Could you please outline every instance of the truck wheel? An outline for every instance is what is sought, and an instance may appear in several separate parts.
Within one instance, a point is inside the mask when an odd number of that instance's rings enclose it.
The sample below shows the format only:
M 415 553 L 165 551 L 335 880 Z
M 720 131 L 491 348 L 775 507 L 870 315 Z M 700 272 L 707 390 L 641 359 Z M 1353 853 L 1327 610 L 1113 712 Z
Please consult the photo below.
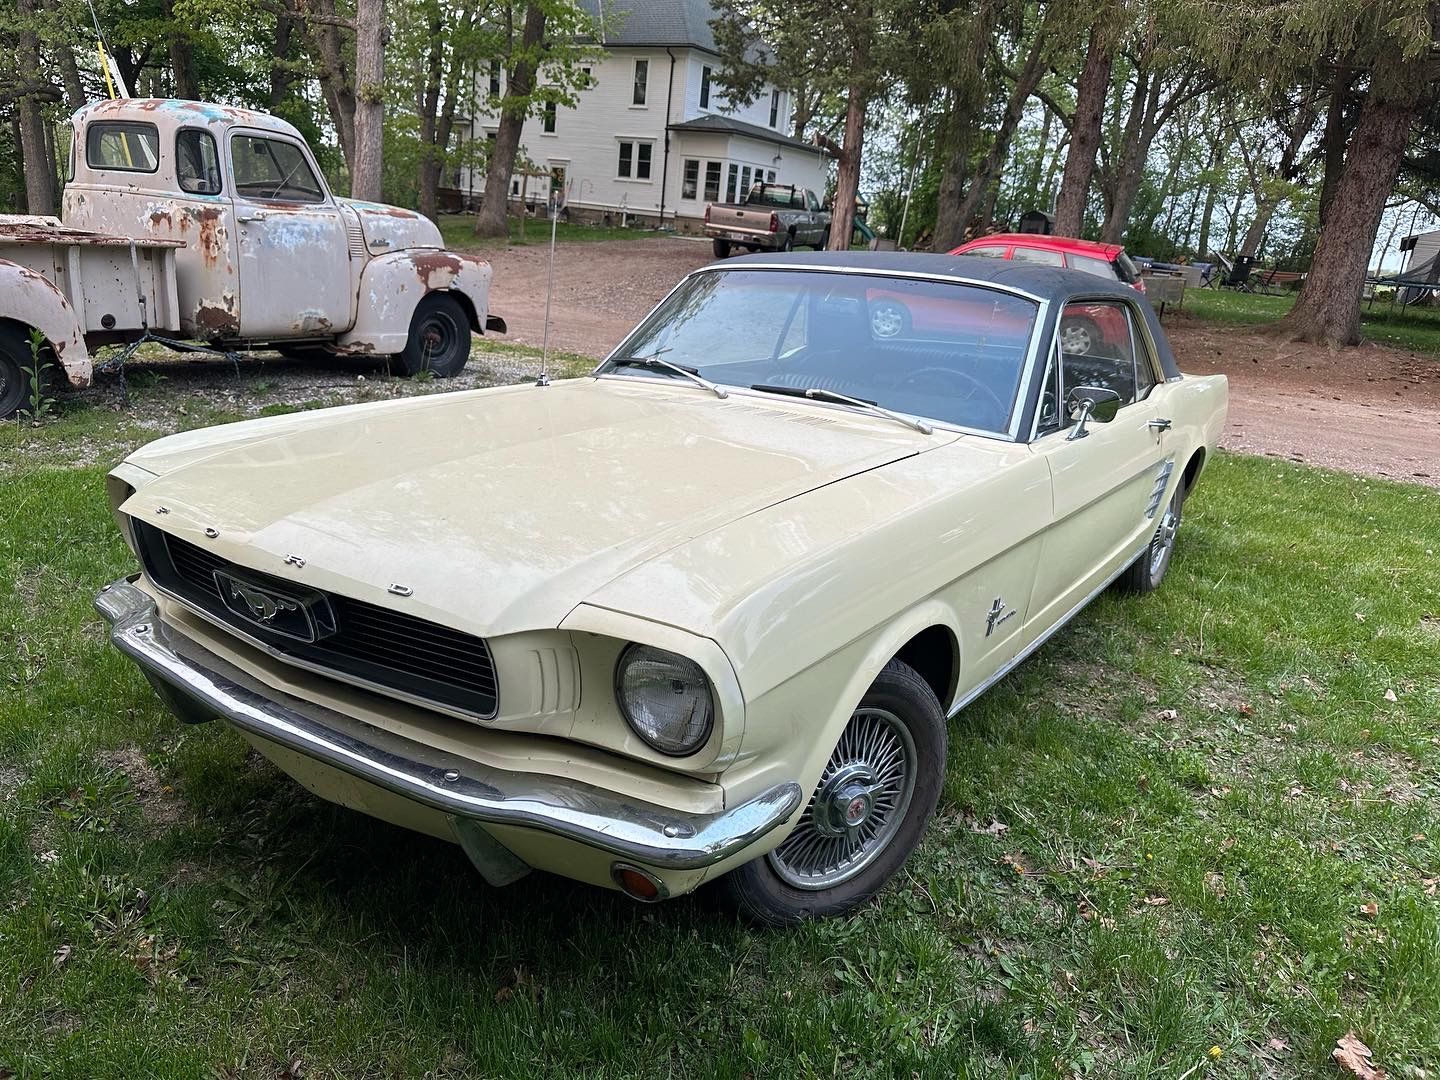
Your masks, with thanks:
M 823 231 L 818 244 L 815 248 L 816 251 L 828 249 L 831 233 L 828 225 Z
M 779 252 L 784 253 L 792 251 L 794 247 L 794 238 L 793 233 L 786 232 L 781 240 L 779 245 L 776 250 Z
M 9 418 L 29 402 L 32 380 L 25 369 L 33 365 L 29 342 L 18 330 L 10 326 L 0 325 L 0 419 Z
M 721 238 L 714 238 L 712 241 L 712 250 L 715 258 L 720 259 L 724 259 L 729 257 L 731 250 L 731 245 L 729 241 Z
M 412 376 L 428 371 L 439 377 L 452 377 L 461 371 L 469 357 L 471 332 L 469 320 L 459 301 L 444 292 L 433 292 L 421 299 L 412 318 L 407 345 L 396 357 L 397 365 L 405 375 Z
M 836 745 L 806 809 L 791 833 L 771 852 L 721 877 L 719 885 L 743 916 L 760 923 L 779 925 L 842 914 L 866 902 L 897 872 L 920 841 L 938 800 L 946 766 L 947 730 L 945 714 L 930 685 L 908 665 L 892 659 L 865 693 Z

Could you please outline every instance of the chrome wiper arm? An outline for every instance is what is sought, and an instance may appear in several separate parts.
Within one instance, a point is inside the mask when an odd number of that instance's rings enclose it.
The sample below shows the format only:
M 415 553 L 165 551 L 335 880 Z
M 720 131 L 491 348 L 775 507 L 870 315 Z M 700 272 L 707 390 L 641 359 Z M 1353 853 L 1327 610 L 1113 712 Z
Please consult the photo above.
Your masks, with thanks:
M 821 388 L 810 387 L 806 388 L 782 386 L 766 384 L 753 384 L 750 389 L 762 392 L 780 394 L 849 405 L 896 421 L 927 435 L 933 434 L 934 428 L 925 422 L 885 408 L 872 401 L 858 398 Z
M 657 354 L 648 357 L 630 356 L 612 359 L 610 363 L 616 366 L 660 367 L 674 372 L 686 378 L 692 382 L 714 393 L 721 399 L 728 398 L 730 392 L 723 387 L 700 376 L 698 372 L 662 359 Z

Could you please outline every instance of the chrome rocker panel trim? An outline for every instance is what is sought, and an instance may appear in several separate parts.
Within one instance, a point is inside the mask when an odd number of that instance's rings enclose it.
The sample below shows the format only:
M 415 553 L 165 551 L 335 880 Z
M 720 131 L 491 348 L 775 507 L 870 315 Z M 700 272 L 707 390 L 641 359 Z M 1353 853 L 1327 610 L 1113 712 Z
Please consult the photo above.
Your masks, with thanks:
M 111 625 L 111 642 L 135 662 L 183 719 L 222 718 L 234 726 L 463 821 L 519 826 L 544 831 L 647 866 L 679 871 L 706 868 L 741 851 L 790 818 L 802 803 L 799 783 L 781 783 L 741 805 L 713 814 L 691 814 L 626 799 L 615 793 L 576 781 L 497 769 L 440 752 L 329 709 L 292 699 L 304 712 L 285 704 L 286 696 L 262 686 L 192 642 L 184 641 L 185 657 L 176 650 L 176 637 L 160 619 L 154 599 L 124 578 L 101 590 L 94 601 L 96 609 Z M 233 676 L 214 669 L 229 668 Z

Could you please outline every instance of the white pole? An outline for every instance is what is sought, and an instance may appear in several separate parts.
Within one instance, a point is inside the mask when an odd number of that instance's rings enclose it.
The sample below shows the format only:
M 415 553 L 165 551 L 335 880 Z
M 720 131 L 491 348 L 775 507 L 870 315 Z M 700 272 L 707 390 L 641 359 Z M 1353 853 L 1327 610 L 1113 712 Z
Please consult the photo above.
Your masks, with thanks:
M 555 253 L 558 222 L 558 199 L 553 191 L 550 197 L 550 216 L 552 225 L 550 243 L 549 267 L 544 320 L 542 335 L 542 368 L 536 383 L 537 386 L 548 386 L 550 382 L 548 375 L 548 337 L 550 325 L 550 315 L 554 284 Z

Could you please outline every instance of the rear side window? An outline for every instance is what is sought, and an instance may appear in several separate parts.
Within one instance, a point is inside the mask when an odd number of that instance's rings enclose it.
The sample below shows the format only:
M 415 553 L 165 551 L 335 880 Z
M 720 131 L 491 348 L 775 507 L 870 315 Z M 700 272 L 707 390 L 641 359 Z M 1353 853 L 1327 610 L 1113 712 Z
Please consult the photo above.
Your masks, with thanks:
M 1116 280 L 1116 273 L 1111 263 L 1105 260 L 1077 254 L 1071 254 L 1067 256 L 1070 268 L 1109 280 Z
M 1059 252 L 1044 249 L 1020 247 L 1016 246 L 1013 251 L 1013 261 L 1024 262 L 1055 267 L 1064 267 L 1064 256 Z
M 86 139 L 86 161 L 91 169 L 153 173 L 158 169 L 158 132 L 155 125 L 143 122 L 123 121 L 102 121 L 89 124 Z
M 251 199 L 276 199 L 289 201 L 318 203 L 324 201 L 324 191 L 300 149 L 292 143 L 276 139 L 237 134 L 230 139 L 235 192 Z
M 1004 259 L 1006 256 L 1006 248 L 1002 246 L 986 246 L 966 250 L 961 253 L 967 256 L 991 258 Z
M 183 192 L 211 195 L 220 194 L 222 189 L 220 165 L 215 141 L 209 132 L 197 129 L 184 129 L 176 134 L 176 168 L 178 185 Z

